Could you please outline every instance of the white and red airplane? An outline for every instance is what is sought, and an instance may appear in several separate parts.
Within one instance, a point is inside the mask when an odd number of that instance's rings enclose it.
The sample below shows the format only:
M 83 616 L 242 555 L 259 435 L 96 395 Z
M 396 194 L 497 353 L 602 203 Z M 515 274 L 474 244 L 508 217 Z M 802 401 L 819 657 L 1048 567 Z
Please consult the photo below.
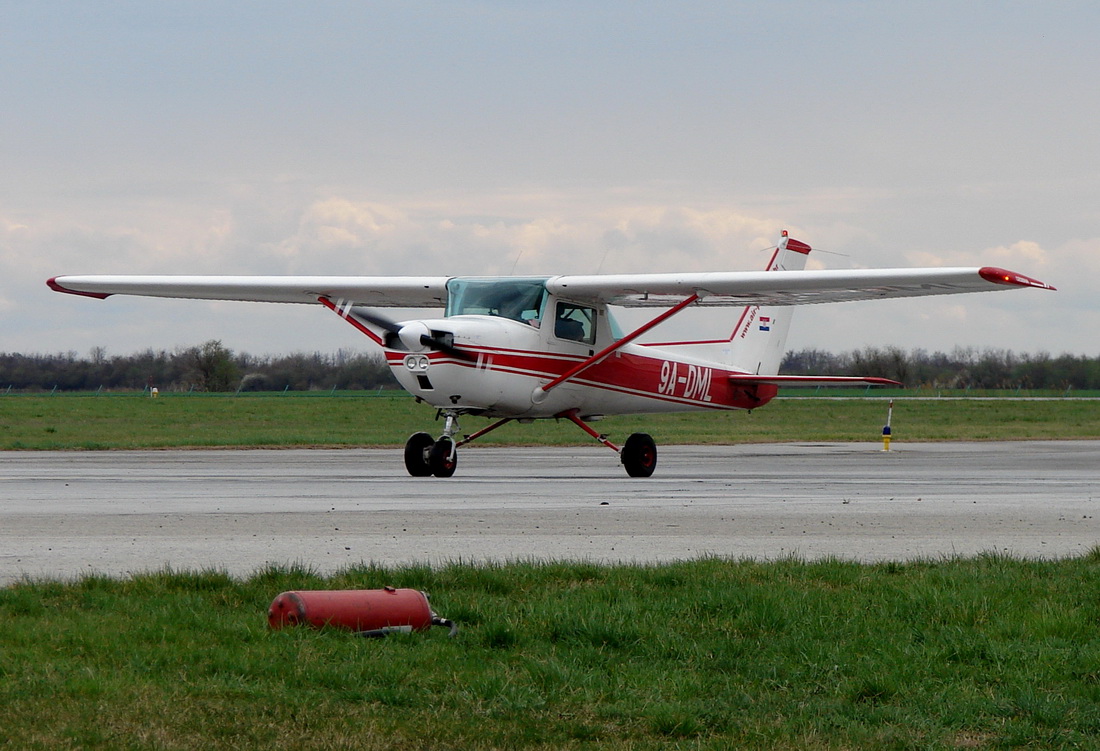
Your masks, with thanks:
M 457 467 L 457 448 L 511 421 L 565 418 L 617 453 L 629 476 L 648 477 L 656 469 L 657 447 L 649 434 L 634 433 L 619 447 L 587 424 L 606 415 L 683 411 L 753 409 L 770 402 L 782 384 L 883 385 L 895 383 L 881 378 L 778 375 L 794 305 L 1026 288 L 1055 289 L 1031 277 L 994 267 L 804 271 L 811 247 L 784 233 L 764 272 L 665 273 L 515 277 L 183 276 L 94 275 L 54 277 L 47 284 L 55 291 L 100 298 L 116 294 L 198 299 L 323 304 L 379 345 L 397 379 L 417 400 L 435 406 L 445 422 L 440 438 L 421 431 L 408 438 L 403 458 L 410 475 L 450 477 Z M 634 340 L 693 305 L 738 307 L 732 328 L 718 338 L 643 344 Z M 613 306 L 664 308 L 649 321 L 624 335 L 612 315 Z M 445 308 L 444 317 L 394 322 L 374 312 L 379 308 Z M 458 417 L 469 415 L 497 419 L 476 433 L 459 437 Z

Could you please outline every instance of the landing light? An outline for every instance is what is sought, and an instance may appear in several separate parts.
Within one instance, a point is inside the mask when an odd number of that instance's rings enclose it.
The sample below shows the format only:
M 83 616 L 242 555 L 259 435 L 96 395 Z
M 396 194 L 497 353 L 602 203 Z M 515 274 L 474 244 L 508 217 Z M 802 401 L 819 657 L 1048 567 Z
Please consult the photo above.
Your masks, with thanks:
M 407 355 L 404 359 L 404 366 L 410 371 L 416 373 L 427 372 L 429 365 L 429 359 L 427 355 Z

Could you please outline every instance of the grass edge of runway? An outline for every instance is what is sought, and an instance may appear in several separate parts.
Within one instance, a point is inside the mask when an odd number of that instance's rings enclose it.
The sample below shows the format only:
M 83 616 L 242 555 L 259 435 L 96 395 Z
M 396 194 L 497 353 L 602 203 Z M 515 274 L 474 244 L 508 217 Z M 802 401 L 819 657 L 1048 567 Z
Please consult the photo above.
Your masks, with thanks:
M 434 410 L 405 395 L 324 398 L 313 396 L 163 396 L 158 398 L 91 396 L 0 396 L 0 450 L 89 450 L 179 448 L 400 447 L 414 431 L 442 432 Z M 847 399 L 779 399 L 755 411 L 675 413 L 611 417 L 595 424 L 620 444 L 632 432 L 650 433 L 659 444 L 720 444 L 795 441 L 879 441 L 889 400 L 875 396 Z M 1100 438 L 1100 399 L 1047 399 L 1030 401 L 1010 399 L 897 400 L 891 417 L 895 441 L 949 441 Z M 568 421 L 541 420 L 532 425 L 509 424 L 470 445 L 585 445 L 593 441 Z M 460 434 L 473 432 L 489 424 L 486 418 L 462 417 Z
M 297 748 L 908 748 L 1077 747 L 1100 734 L 1100 555 L 1100 547 L 1083 556 L 1059 560 L 1023 560 L 994 553 L 967 558 L 864 564 L 833 559 L 756 561 L 709 558 L 641 566 L 555 561 L 352 567 L 328 577 L 298 565 L 271 566 L 240 579 L 219 571 L 158 571 L 117 578 L 90 574 L 71 581 L 28 580 L 0 588 L 0 701 L 6 709 L 5 740 L 18 748 L 258 748 L 279 745 Z M 265 610 L 277 593 L 296 589 L 377 588 L 388 585 L 429 591 L 434 609 L 459 623 L 460 635 L 451 641 L 442 630 L 369 641 L 335 630 L 268 630 Z

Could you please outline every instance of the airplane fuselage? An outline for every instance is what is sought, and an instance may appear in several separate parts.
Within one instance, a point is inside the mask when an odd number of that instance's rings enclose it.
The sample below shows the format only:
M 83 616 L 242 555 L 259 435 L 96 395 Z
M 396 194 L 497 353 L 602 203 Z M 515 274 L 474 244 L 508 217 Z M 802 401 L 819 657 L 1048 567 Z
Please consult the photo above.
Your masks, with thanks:
M 573 409 L 586 416 L 716 409 L 752 409 L 763 405 L 775 395 L 776 387 L 762 384 L 746 385 L 731 383 L 732 370 L 713 361 L 691 358 L 656 347 L 633 343 L 624 344 L 558 388 L 543 394 L 540 388 L 590 358 L 613 340 L 611 334 L 600 336 L 601 329 L 609 329 L 606 310 L 596 309 L 596 335 L 587 343 L 555 335 L 554 329 L 494 316 L 466 315 L 423 321 L 431 331 L 452 334 L 454 343 L 464 356 L 426 349 L 416 352 L 386 347 L 384 351 L 388 363 L 401 386 L 430 405 L 493 417 L 548 418 Z

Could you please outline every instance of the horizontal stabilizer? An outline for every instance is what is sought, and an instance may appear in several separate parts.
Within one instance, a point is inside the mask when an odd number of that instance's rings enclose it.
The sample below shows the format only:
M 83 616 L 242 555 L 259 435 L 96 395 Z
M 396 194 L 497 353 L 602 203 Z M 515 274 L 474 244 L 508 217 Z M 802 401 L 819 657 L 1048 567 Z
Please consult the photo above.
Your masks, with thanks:
M 766 384 L 780 386 L 904 386 L 900 382 L 884 378 L 871 377 L 814 376 L 733 374 L 727 377 L 732 383 L 749 385 L 754 384 Z

